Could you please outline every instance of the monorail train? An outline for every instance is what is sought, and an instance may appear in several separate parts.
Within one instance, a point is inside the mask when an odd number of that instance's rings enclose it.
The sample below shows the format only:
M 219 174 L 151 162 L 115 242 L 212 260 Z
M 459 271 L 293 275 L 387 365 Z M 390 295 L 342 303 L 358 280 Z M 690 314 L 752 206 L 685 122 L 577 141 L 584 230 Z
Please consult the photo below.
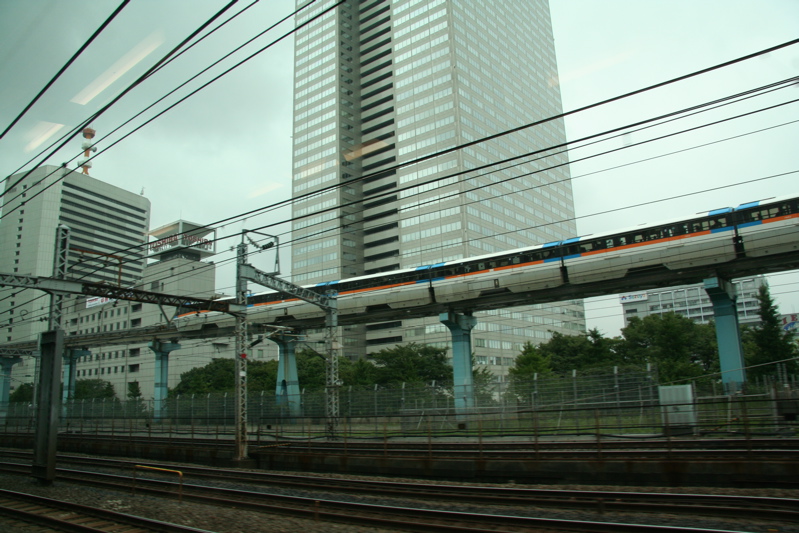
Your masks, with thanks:
M 653 224 L 646 224 L 625 230 L 584 236 L 518 249 L 417 267 L 321 283 L 307 288 L 323 294 L 333 291 L 337 294 L 339 314 L 366 313 L 371 306 L 388 306 L 393 309 L 416 307 L 434 302 L 443 304 L 480 298 L 481 292 L 500 289 L 517 293 L 553 288 L 566 284 L 582 284 L 625 277 L 630 271 L 655 268 L 680 269 L 719 264 L 745 257 L 759 257 L 799 250 L 799 197 L 783 197 L 746 203 L 734 208 L 725 208 L 696 214 L 692 217 Z M 280 292 L 270 291 L 252 295 L 248 301 L 250 319 L 263 324 L 278 323 L 286 316 L 300 319 L 321 318 L 324 312 L 318 307 Z M 210 323 L 221 325 L 230 318 L 222 314 L 192 311 L 178 315 L 181 329 L 199 328 Z

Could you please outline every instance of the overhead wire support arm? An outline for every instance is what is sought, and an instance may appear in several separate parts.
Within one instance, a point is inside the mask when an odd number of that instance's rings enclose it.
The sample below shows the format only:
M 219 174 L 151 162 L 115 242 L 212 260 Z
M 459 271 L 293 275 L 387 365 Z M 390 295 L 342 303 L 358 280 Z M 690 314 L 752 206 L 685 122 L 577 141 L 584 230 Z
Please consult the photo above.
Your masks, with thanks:
M 332 292 L 324 296 L 313 291 L 279 278 L 279 258 L 276 258 L 276 272 L 270 273 L 264 272 L 247 263 L 247 240 L 257 248 L 264 250 L 274 247 L 279 255 L 277 237 L 255 231 L 243 230 L 241 242 L 237 247 L 236 282 L 236 302 L 246 307 L 247 281 L 293 296 L 325 310 L 327 331 L 326 340 L 327 349 L 326 380 L 328 393 L 327 417 L 328 434 L 334 438 L 338 414 L 338 370 L 336 332 L 338 316 L 336 293 Z M 243 462 L 247 457 L 247 363 L 245 350 L 252 346 L 247 346 L 247 324 L 245 315 L 237 315 L 235 327 L 236 348 L 236 386 L 235 459 Z M 247 233 L 256 233 L 271 238 L 272 242 L 260 246 Z
M 96 283 L 44 277 L 27 276 L 15 274 L 0 273 L 0 286 L 7 286 L 40 290 L 51 293 L 63 293 L 102 297 L 113 299 L 172 306 L 193 309 L 200 311 L 214 311 L 232 314 L 243 312 L 246 308 L 226 301 L 192 298 L 145 291 L 129 288 L 118 287 Z
M 323 308 L 327 310 L 332 308 L 330 304 L 330 297 L 326 295 L 321 295 L 313 291 L 284 280 L 272 274 L 264 272 L 246 263 L 241 265 L 241 275 L 245 279 L 274 290 L 280 291 L 305 301 Z

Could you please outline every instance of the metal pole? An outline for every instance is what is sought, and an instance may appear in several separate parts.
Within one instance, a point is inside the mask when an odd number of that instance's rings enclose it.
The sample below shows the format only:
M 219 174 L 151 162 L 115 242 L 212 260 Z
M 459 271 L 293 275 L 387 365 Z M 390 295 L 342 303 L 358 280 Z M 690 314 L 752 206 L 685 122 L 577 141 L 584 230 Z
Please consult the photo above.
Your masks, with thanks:
M 36 392 L 34 398 L 36 402 L 36 430 L 34 442 L 34 454 L 32 466 L 32 474 L 40 483 L 48 485 L 55 479 L 57 434 L 60 414 L 59 403 L 59 394 L 61 385 L 62 359 L 64 344 L 64 333 L 61 327 L 63 293 L 51 293 L 49 321 L 49 330 L 41 335 L 40 346 L 40 372 L 36 379 Z M 57 279 L 65 279 L 67 270 L 70 228 L 62 224 L 56 229 L 53 276 Z
M 338 347 L 338 343 L 336 338 L 338 323 L 337 301 L 335 297 L 335 293 L 329 293 L 326 312 L 326 393 L 327 407 L 326 411 L 327 423 L 326 428 L 328 438 L 334 439 L 336 436 L 337 425 L 339 413 L 339 387 L 340 385 L 338 368 L 339 364 L 337 351 Z
M 238 313 L 235 317 L 235 393 L 236 397 L 235 422 L 235 460 L 241 461 L 248 457 L 247 443 L 247 363 L 245 349 L 247 330 L 246 317 L 244 313 Z M 241 305 L 246 305 L 247 282 L 242 273 L 242 268 L 246 263 L 247 246 L 242 234 L 242 241 L 237 248 L 236 302 Z

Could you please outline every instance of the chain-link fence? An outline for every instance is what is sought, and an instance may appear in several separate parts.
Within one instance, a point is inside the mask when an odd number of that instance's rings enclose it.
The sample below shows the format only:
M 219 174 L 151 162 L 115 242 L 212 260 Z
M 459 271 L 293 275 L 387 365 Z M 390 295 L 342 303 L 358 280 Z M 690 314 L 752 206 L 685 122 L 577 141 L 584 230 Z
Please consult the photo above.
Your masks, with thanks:
M 689 386 L 690 394 L 669 408 L 660 398 L 655 371 L 582 374 L 575 372 L 568 376 L 539 376 L 529 381 L 475 385 L 473 406 L 457 407 L 452 388 L 433 384 L 402 383 L 391 386 L 339 387 L 339 415 L 335 425 L 339 434 L 352 438 L 435 436 L 473 436 L 477 433 L 495 436 L 620 436 L 663 435 L 666 431 L 699 434 L 732 435 L 755 431 L 771 434 L 793 430 L 799 405 L 799 389 L 794 375 L 779 382 L 764 380 L 748 383 L 746 395 L 724 395 L 721 385 L 703 381 Z M 235 425 L 235 397 L 234 393 L 185 395 L 165 400 L 158 409 L 154 401 L 103 399 L 71 401 L 62 406 L 60 424 L 63 431 L 74 432 L 157 434 L 232 437 Z M 247 430 L 258 438 L 316 438 L 328 435 L 326 391 L 305 391 L 294 397 L 263 391 L 248 395 Z M 34 410 L 31 404 L 16 402 L 0 406 L 1 432 L 33 432 Z M 688 418 L 673 413 L 690 413 Z

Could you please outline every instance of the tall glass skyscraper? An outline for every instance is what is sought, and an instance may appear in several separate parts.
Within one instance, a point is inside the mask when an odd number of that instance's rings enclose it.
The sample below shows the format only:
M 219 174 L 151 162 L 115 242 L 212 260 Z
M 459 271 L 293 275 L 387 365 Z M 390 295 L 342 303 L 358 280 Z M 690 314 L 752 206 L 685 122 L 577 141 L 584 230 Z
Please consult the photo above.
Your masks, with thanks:
M 320 0 L 298 15 L 298 25 L 324 13 L 297 32 L 295 47 L 294 148 L 292 278 L 295 283 L 306 284 L 423 265 L 558 240 L 575 235 L 573 199 L 566 154 L 552 151 L 502 164 L 504 160 L 560 144 L 566 139 L 561 119 L 404 166 L 408 162 L 561 113 L 554 45 L 547 0 L 363 0 L 349 0 L 325 13 L 335 2 Z M 585 328 L 581 301 L 539 306 L 532 306 L 477 314 L 479 322 L 472 335 L 477 364 L 487 364 L 502 377 L 525 341 L 544 342 L 555 331 L 575 333 Z M 435 317 L 428 320 L 397 320 L 342 331 L 345 355 L 355 357 L 406 342 L 445 344 L 450 336 Z

